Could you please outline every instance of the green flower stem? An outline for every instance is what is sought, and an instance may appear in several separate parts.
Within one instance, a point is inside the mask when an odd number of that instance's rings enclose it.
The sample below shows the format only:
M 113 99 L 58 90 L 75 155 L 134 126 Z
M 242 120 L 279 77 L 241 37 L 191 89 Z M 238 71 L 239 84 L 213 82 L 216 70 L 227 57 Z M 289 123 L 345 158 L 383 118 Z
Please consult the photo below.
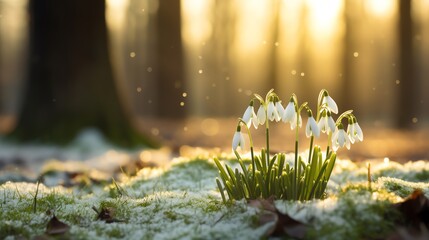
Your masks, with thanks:
M 332 139 L 332 132 L 329 132 L 328 135 L 328 140 L 326 154 L 326 159 L 328 159 L 329 155 L 330 147 Z
M 297 191 L 298 187 L 297 185 L 298 165 L 298 156 L 299 134 L 299 113 L 298 111 L 297 119 L 297 123 L 295 137 L 295 153 L 294 170 L 293 187 L 293 191 L 294 199 L 297 199 Z
M 325 159 L 327 160 L 329 156 L 329 154 L 330 148 L 328 144 L 326 151 L 326 155 Z
M 267 117 L 266 122 L 266 155 L 267 155 L 266 160 L 267 162 L 266 161 L 266 166 L 270 165 L 269 164 L 270 155 L 269 142 L 269 122 L 268 115 L 266 112 Z
M 314 140 L 314 136 L 312 135 L 310 139 L 310 146 L 309 150 L 308 163 L 310 163 L 312 155 L 313 144 Z
M 297 176 L 298 172 L 297 173 L 298 163 L 298 139 L 296 139 L 295 144 L 295 153 L 294 170 L 293 187 L 293 191 L 294 199 L 296 199 L 297 180 Z

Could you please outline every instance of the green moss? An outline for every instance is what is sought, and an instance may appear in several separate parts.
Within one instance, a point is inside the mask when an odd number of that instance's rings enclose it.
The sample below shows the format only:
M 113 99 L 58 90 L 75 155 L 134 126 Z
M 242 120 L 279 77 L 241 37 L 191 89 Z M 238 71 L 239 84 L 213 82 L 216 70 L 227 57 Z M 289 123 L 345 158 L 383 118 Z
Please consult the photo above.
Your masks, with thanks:
M 223 205 L 224 205 L 222 201 L 214 200 L 210 201 L 209 201 L 203 209 L 204 212 L 207 213 L 216 212 L 220 211 L 223 207 Z
M 163 213 L 166 218 L 171 220 L 172 221 L 178 220 L 177 219 L 177 215 L 174 211 L 170 210 L 166 211 L 163 212 L 165 213 Z
M 103 209 L 109 209 L 111 210 L 113 215 L 112 217 L 118 220 L 123 221 L 127 219 L 131 213 L 133 205 L 134 204 L 128 203 L 128 198 L 123 198 L 119 199 L 106 199 L 100 202 L 99 207 L 99 211 Z
M 39 197 L 37 199 L 37 211 L 40 212 L 52 211 L 56 212 L 61 210 L 64 206 L 74 204 L 74 198 L 75 197 L 62 194 L 59 194 L 55 191 L 51 192 L 45 196 Z
M 122 238 L 126 235 L 125 234 L 119 227 L 112 227 L 108 229 L 107 229 L 105 233 L 110 237 L 115 238 Z
M 429 181 L 429 171 L 425 169 L 419 172 L 416 172 L 415 177 L 418 181 L 425 181 L 425 182 Z
M 384 185 L 385 188 L 390 191 L 393 192 L 399 196 L 403 198 L 407 197 L 409 195 L 413 192 L 414 189 L 409 187 L 404 186 L 396 182 L 386 182 Z

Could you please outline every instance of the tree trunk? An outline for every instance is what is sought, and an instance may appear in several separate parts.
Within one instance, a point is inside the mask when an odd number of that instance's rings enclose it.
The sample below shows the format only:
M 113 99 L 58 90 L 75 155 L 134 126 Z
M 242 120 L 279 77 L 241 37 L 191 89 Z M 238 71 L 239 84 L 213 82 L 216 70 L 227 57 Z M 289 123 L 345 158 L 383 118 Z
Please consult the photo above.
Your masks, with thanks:
M 29 69 L 22 107 L 18 120 L 16 129 L 11 133 L 10 137 L 23 141 L 50 142 L 62 144 L 66 143 L 73 139 L 78 132 L 85 128 L 92 127 L 99 129 L 111 142 L 124 146 L 147 145 L 153 146 L 150 141 L 132 129 L 130 119 L 130 113 L 121 106 L 109 59 L 108 48 L 107 30 L 105 20 L 105 0 L 65 0 L 61 1 L 51 0 L 30 0 L 29 4 L 30 16 L 30 38 Z
M 358 81 L 356 70 L 356 68 L 353 63 L 355 62 L 355 58 L 352 53 L 357 49 L 356 41 L 358 41 L 358 31 L 357 29 L 360 15 L 356 14 L 356 12 L 361 1 L 349 0 L 344 2 L 344 16 L 345 26 L 343 58 L 343 74 L 342 79 L 341 94 L 338 102 L 340 109 L 350 109 L 354 106 L 352 92 L 354 82 Z
M 184 84 L 183 83 L 183 57 L 182 52 L 181 27 L 180 0 L 164 0 L 159 1 L 158 14 L 158 33 L 157 37 L 158 61 L 158 68 L 157 72 L 159 85 L 158 86 L 158 112 L 161 117 L 180 118 L 185 115 L 184 109 L 180 106 L 180 102 L 183 100 L 182 96 Z
M 413 26 L 411 12 L 411 0 L 400 0 L 399 3 L 399 45 L 400 79 L 401 83 L 399 93 L 399 101 L 397 113 L 398 114 L 397 119 L 398 119 L 397 126 L 401 128 L 406 128 L 411 126 L 413 118 L 417 116 L 418 88 L 414 72 L 413 55 L 413 46 L 412 42 L 413 36 Z

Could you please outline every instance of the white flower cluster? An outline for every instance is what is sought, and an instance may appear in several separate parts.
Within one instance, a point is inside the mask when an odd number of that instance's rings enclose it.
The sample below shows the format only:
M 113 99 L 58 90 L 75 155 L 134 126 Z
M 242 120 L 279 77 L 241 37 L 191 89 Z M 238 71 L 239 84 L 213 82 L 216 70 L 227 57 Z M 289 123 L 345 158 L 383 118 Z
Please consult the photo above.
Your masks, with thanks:
M 293 94 L 285 109 L 282 102 L 274 92 L 269 92 L 265 101 L 259 95 L 255 95 L 260 104 L 258 111 L 255 114 L 254 99 L 251 100 L 240 121 L 245 123 L 248 129 L 253 125 L 256 130 L 259 125 L 265 125 L 267 121 L 272 121 L 289 123 L 292 130 L 298 127 L 302 127 L 302 120 L 300 112 L 304 109 L 307 110 L 308 116 L 305 132 L 307 137 L 320 137 L 320 132 L 328 134 L 332 144 L 333 151 L 337 151 L 339 147 L 345 147 L 350 150 L 350 145 L 356 142 L 363 141 L 363 132 L 351 110 L 343 113 L 335 122 L 331 114 L 338 114 L 338 108 L 336 103 L 326 90 L 322 90 L 319 96 L 317 116 L 314 118 L 311 110 L 305 102 L 299 108 L 296 96 Z M 241 132 L 240 122 L 233 138 L 232 147 L 235 151 L 239 147 L 244 148 L 244 138 Z M 342 123 L 344 118 L 348 119 L 348 125 L 346 132 Z

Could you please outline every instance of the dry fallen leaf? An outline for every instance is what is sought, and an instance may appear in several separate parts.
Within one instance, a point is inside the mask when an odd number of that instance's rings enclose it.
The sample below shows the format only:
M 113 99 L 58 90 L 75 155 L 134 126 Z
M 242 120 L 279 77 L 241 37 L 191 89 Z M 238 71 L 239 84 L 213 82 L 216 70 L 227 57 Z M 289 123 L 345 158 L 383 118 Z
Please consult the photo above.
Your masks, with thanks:
M 401 217 L 398 222 L 397 220 L 395 231 L 386 239 L 393 240 L 418 240 L 429 239 L 429 233 L 428 229 L 429 225 L 429 200 L 420 189 L 417 189 L 408 197 L 402 202 L 398 203 L 392 206 L 400 213 Z
M 262 210 L 262 212 L 259 218 L 259 224 L 264 225 L 267 223 L 274 222 L 273 226 L 266 232 L 266 237 L 275 236 L 282 236 L 286 235 L 293 238 L 298 239 L 304 239 L 305 236 L 308 230 L 308 226 L 303 223 L 292 218 L 289 215 L 281 213 L 275 206 L 274 201 L 271 197 L 270 199 L 264 199 L 250 200 L 249 203 L 250 206 L 258 208 Z
M 429 200 L 420 189 L 417 189 L 406 199 L 402 203 L 395 204 L 395 206 L 403 216 L 405 221 L 409 222 L 411 224 L 416 227 L 419 227 L 421 223 L 428 227 L 429 221 Z
M 62 222 L 54 215 L 53 216 L 49 222 L 48 222 L 45 233 L 49 235 L 58 235 L 65 234 L 70 228 L 70 226 Z

